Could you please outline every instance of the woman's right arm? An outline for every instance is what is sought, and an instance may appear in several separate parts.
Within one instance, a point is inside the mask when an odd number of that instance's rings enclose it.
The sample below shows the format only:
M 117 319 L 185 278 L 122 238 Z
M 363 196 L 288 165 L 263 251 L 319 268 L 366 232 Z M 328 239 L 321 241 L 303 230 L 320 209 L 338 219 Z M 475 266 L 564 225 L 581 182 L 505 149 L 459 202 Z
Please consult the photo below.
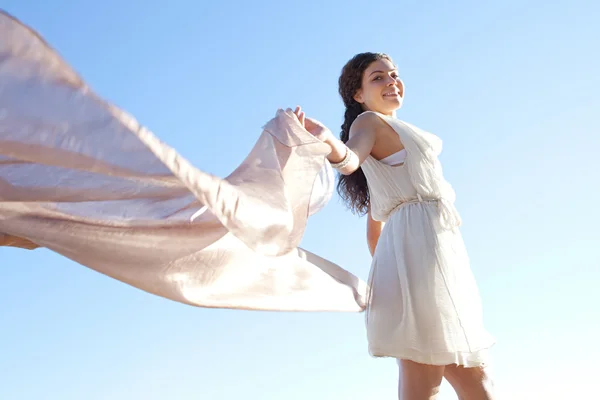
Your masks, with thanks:
M 332 164 L 343 164 L 335 168 L 342 174 L 349 175 L 356 171 L 364 161 L 370 154 L 375 145 L 377 133 L 381 127 L 385 124 L 378 116 L 372 113 L 365 113 L 356 118 L 350 129 L 349 135 L 349 139 L 346 144 L 334 136 L 331 131 L 318 121 L 311 118 L 307 118 L 299 106 L 293 112 L 298 118 L 300 122 L 310 133 L 330 146 L 331 151 L 327 157 Z
M 359 116 L 352 125 L 349 134 L 349 139 L 346 144 L 332 135 L 330 135 L 323 140 L 331 146 L 331 152 L 328 156 L 328 160 L 333 164 L 337 164 L 343 161 L 346 157 L 350 157 L 343 167 L 336 169 L 342 174 L 349 175 L 356 171 L 364 161 L 371 153 L 376 141 L 377 132 L 382 127 L 383 121 L 376 115 L 371 113 L 367 113 Z

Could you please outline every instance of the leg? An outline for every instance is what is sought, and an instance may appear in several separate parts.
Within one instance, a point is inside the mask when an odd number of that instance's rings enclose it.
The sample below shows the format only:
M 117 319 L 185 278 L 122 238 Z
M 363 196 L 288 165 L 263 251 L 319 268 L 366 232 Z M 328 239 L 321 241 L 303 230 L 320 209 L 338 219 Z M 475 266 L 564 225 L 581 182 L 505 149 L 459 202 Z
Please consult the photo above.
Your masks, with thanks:
M 452 386 L 456 392 L 460 400 L 494 400 L 493 389 L 493 383 L 485 367 L 466 368 L 461 366 L 454 365 L 450 365 L 445 367 L 444 376 Z
M 400 371 L 399 378 L 399 400 L 433 400 L 437 397 L 444 373 L 444 366 L 435 366 L 422 364 L 407 360 L 399 360 L 399 367 Z

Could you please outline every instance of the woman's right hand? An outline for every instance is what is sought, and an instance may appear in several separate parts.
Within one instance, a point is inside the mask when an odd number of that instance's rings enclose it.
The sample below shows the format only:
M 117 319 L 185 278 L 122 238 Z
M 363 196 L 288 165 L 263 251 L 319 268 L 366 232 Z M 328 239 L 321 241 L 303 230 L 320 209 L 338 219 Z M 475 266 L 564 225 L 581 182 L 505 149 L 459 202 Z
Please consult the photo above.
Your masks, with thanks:
M 310 133 L 318 139 L 326 143 L 330 144 L 334 137 L 332 132 L 324 125 L 320 122 L 314 119 L 307 117 L 299 105 L 293 112 L 296 116 L 303 127 Z M 292 111 L 292 110 L 288 108 L 288 111 Z
M 318 121 L 307 117 L 298 105 L 293 112 L 305 129 L 315 137 L 329 146 L 331 150 L 327 157 L 332 164 L 337 164 L 343 162 L 348 156 L 348 161 L 342 166 L 336 167 L 337 171 L 343 174 L 350 174 L 360 167 L 360 161 L 355 152 L 348 147 L 341 140 L 337 139 L 327 127 Z M 366 154 L 368 155 L 374 143 L 371 143 Z M 293 111 L 288 108 L 287 111 Z M 365 145 L 369 146 L 369 142 Z

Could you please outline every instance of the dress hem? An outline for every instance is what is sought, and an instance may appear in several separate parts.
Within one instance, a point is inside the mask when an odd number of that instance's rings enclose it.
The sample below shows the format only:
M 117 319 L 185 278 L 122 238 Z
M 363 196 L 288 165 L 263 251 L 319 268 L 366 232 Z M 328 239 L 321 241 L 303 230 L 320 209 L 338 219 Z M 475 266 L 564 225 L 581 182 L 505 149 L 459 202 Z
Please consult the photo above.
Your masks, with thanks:
M 477 367 L 483 367 L 489 365 L 489 359 L 488 350 L 496 343 L 494 342 L 487 346 L 471 352 L 456 352 L 434 353 L 423 353 L 414 349 L 405 349 L 396 352 L 390 351 L 384 351 L 380 349 L 370 349 L 370 355 L 374 358 L 394 358 L 398 360 L 407 360 L 427 365 L 443 366 L 448 365 L 458 365 L 466 368 Z

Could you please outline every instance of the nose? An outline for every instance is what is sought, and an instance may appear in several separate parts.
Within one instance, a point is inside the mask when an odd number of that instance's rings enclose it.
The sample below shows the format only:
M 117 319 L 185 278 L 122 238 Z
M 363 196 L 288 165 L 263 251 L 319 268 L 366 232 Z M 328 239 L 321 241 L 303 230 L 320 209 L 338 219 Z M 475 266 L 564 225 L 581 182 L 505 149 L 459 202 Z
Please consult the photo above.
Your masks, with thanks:
M 396 79 L 393 77 L 389 75 L 387 75 L 386 81 L 386 85 L 389 86 L 394 86 L 396 83 Z

